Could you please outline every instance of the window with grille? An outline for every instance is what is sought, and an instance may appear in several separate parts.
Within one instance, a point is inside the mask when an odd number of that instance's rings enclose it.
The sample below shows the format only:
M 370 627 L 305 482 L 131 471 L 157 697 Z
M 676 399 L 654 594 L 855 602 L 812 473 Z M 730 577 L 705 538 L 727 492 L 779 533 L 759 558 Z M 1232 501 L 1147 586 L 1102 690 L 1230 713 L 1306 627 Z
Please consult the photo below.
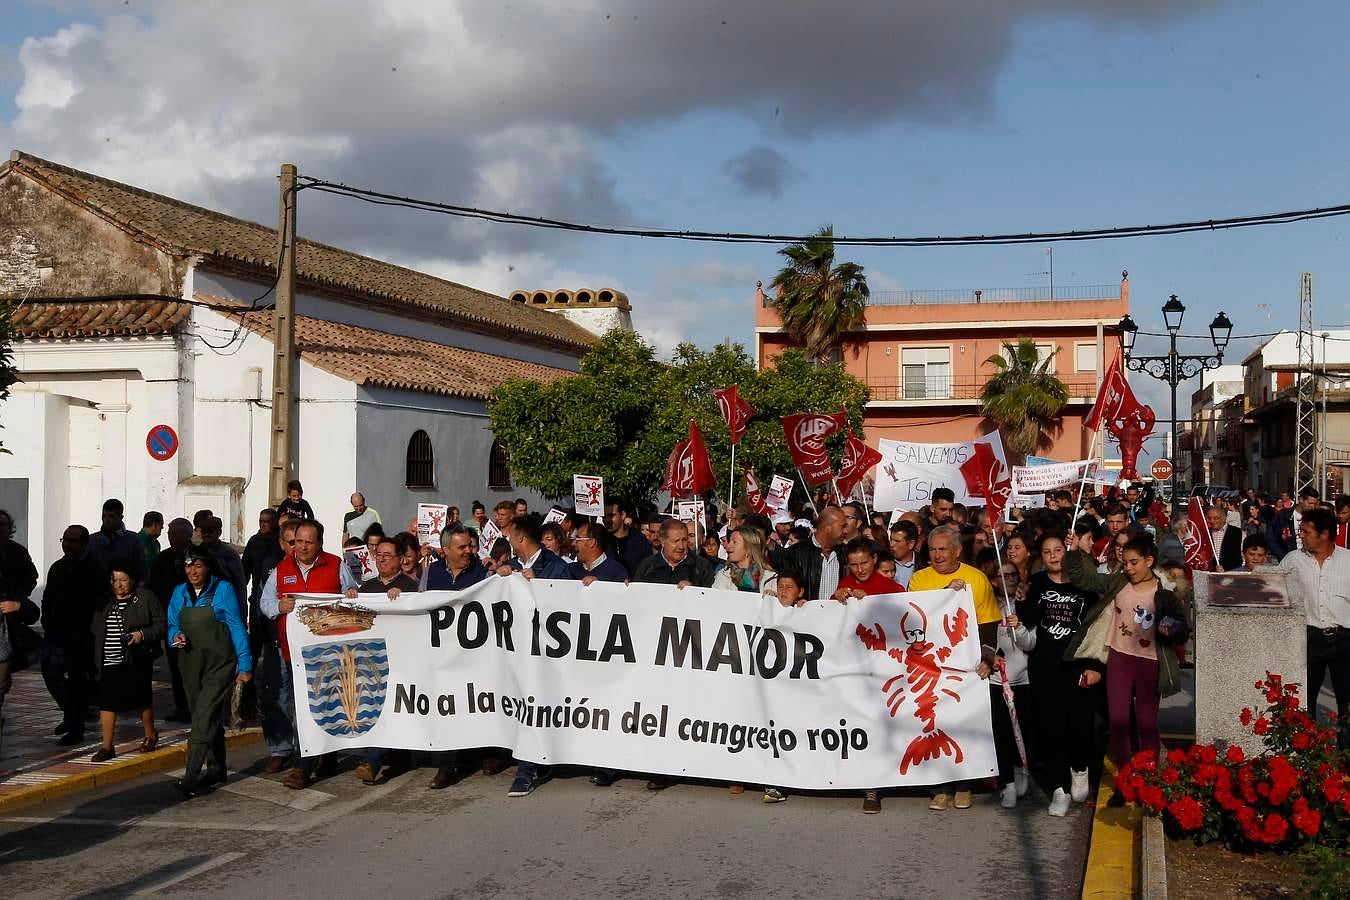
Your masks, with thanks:
M 428 434 L 422 430 L 416 430 L 407 444 L 405 486 L 414 489 L 434 489 L 434 459 L 432 443 Z
M 509 463 L 509 458 L 505 449 L 498 441 L 494 440 L 491 449 L 489 463 L 488 484 L 490 488 L 499 489 L 508 489 L 512 487 Z

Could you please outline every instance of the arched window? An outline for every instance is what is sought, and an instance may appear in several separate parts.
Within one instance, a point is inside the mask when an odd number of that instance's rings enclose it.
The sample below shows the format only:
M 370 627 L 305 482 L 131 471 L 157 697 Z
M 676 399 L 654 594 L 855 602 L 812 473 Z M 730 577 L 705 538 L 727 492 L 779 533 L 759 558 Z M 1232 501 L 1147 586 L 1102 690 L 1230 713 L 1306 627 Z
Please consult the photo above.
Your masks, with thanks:
M 505 449 L 498 441 L 494 440 L 490 453 L 488 480 L 488 487 L 495 489 L 508 489 L 512 487 L 509 463 L 509 459 Z
M 405 482 L 407 487 L 413 489 L 431 489 L 435 488 L 433 449 L 431 439 L 425 431 L 417 430 L 412 435 L 408 444 L 406 456 L 406 473 Z

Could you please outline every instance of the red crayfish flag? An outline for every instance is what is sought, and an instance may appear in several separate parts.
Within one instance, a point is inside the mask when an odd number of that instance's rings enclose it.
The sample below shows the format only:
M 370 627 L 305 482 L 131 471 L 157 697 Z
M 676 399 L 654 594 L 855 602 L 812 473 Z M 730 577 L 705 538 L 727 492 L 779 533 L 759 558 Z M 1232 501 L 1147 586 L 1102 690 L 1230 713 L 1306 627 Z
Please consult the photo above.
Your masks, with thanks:
M 700 494 L 715 487 L 716 481 L 704 440 L 696 423 L 691 419 L 689 426 L 689 437 L 677 444 L 667 462 L 662 488 L 670 492 L 674 498 Z
M 1121 357 L 1118 353 L 1116 358 L 1106 372 L 1094 403 L 1084 420 L 1084 428 L 1090 431 L 1097 431 L 1103 423 L 1107 424 L 1128 418 L 1142 408 L 1125 378 Z
M 744 466 L 743 471 L 745 482 L 747 504 L 752 512 L 760 514 L 768 514 L 770 510 L 756 477 L 749 466 Z
M 789 452 L 805 483 L 812 486 L 830 481 L 834 475 L 824 444 L 826 437 L 846 425 L 848 415 L 842 411 L 834 414 L 808 413 L 785 416 L 781 419 L 787 441 Z
M 973 455 L 958 469 L 965 480 L 968 494 L 985 497 L 987 511 L 987 520 L 991 525 L 1000 522 L 1011 492 L 1011 479 L 1003 464 L 987 443 L 975 442 L 973 446 Z
M 1208 524 L 1200 498 L 1191 496 L 1188 508 L 1188 532 L 1184 543 L 1185 563 L 1192 570 L 1215 571 L 1215 561 Z
M 883 458 L 882 454 L 854 435 L 850 429 L 847 433 L 846 443 L 836 484 L 840 495 L 847 498 L 856 486 Z
M 721 414 L 728 427 L 732 444 L 736 445 L 746 432 L 749 422 L 755 414 L 755 410 L 744 400 L 739 395 L 737 386 L 733 385 L 727 388 L 712 391 L 718 403 Z

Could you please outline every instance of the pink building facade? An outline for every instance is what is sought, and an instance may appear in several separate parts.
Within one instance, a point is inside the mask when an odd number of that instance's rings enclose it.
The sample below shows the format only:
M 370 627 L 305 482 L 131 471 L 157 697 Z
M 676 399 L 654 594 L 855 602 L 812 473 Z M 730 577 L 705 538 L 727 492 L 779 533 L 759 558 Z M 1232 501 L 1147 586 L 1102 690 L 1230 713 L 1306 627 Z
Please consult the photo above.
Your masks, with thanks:
M 1120 338 L 1114 327 L 1129 310 L 1129 284 L 1126 272 L 1118 285 L 1060 286 L 1049 288 L 882 292 L 873 292 L 862 328 L 846 336 L 840 348 L 846 371 L 868 384 L 872 396 L 864 411 L 866 441 L 875 447 L 879 437 L 924 442 L 966 441 L 995 429 L 980 413 L 980 392 L 996 369 L 986 361 L 1023 337 L 1035 340 L 1042 358 L 1053 354 L 1052 371 L 1069 387 L 1070 399 L 1059 421 L 1037 453 L 1063 461 L 1086 457 L 1090 436 L 1083 432 L 1082 420 L 1092 404 L 1104 369 L 1120 350 Z M 756 359 L 762 368 L 791 344 L 761 287 L 756 289 Z

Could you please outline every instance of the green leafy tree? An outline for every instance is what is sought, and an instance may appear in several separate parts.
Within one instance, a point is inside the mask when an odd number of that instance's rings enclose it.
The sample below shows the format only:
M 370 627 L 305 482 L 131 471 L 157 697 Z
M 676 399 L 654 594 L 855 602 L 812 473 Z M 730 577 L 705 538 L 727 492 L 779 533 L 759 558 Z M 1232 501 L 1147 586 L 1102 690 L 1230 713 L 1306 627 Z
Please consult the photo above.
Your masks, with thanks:
M 847 410 L 855 430 L 859 430 L 868 388 L 837 365 L 817 367 L 800 351 L 791 350 L 775 358 L 773 367 L 760 372 L 741 344 L 704 351 L 689 343 L 678 346 L 669 364 L 658 362 L 651 347 L 633 332 L 611 331 L 582 358 L 578 375 L 547 383 L 512 379 L 498 388 L 489 406 L 493 433 L 510 454 L 513 480 L 550 497 L 570 497 L 574 473 L 604 476 L 607 495 L 648 503 L 657 498 L 667 459 L 675 443 L 686 436 L 690 419 L 699 423 L 718 481 L 715 496 L 727 497 L 731 444 L 712 390 L 734 384 L 757 412 L 737 450 L 736 495 L 744 496 L 739 471 L 741 463 L 750 464 L 765 483 L 772 474 L 793 475 L 779 417 L 797 412 Z M 835 436 L 832 448 L 837 455 L 842 449 L 842 436 Z
M 1034 340 L 1022 337 L 1016 344 L 1003 343 L 1004 353 L 992 355 L 985 362 L 997 370 L 983 388 L 981 395 L 982 413 L 999 428 L 1007 448 L 1022 459 L 1035 452 L 1055 425 L 1069 395 L 1068 388 L 1049 370 L 1054 354 L 1041 361 Z
M 9 398 L 11 386 L 20 379 L 12 360 L 12 345 L 13 331 L 11 318 L 13 309 L 12 301 L 0 299 L 0 403 Z M 0 453 L 11 452 L 0 443 Z
M 801 345 L 810 358 L 825 361 L 845 333 L 855 329 L 863 322 L 869 291 L 863 267 L 851 262 L 835 263 L 835 248 L 832 225 L 827 225 L 808 240 L 785 247 L 778 252 L 788 261 L 770 284 L 777 292 L 772 302 L 788 336 Z

